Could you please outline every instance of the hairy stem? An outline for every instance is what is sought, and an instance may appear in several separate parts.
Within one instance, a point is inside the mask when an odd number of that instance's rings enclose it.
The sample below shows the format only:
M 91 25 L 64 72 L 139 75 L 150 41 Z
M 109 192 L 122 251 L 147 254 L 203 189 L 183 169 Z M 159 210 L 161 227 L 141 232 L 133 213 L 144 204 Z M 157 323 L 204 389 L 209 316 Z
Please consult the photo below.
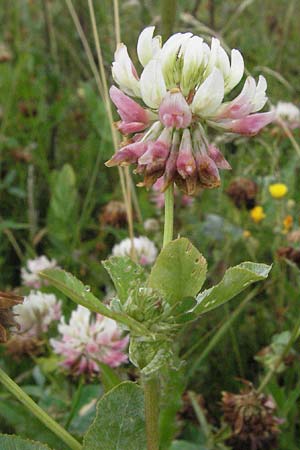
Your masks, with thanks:
M 68 445 L 70 449 L 75 450 L 81 450 L 82 448 L 81 444 L 70 434 L 55 421 L 43 410 L 11 379 L 0 367 L 0 381 L 12 395 L 13 395 L 34 415 L 49 429 L 64 442 Z
M 143 384 L 144 389 L 145 407 L 146 428 L 147 442 L 147 450 L 159 450 L 159 400 L 160 394 L 159 379 L 157 375 L 149 380 L 145 378 Z

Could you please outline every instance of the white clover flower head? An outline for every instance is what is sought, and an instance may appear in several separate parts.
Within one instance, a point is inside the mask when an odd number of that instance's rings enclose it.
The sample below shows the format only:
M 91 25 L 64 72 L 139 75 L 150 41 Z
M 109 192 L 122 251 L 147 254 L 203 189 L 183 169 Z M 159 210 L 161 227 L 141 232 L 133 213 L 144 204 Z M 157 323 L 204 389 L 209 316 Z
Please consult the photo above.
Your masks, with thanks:
M 133 238 L 133 244 L 138 261 L 142 265 L 148 265 L 153 264 L 156 258 L 157 254 L 157 249 L 155 245 L 151 240 L 144 236 L 142 236 Z M 132 248 L 132 242 L 130 238 L 126 238 L 118 244 L 115 245 L 112 250 L 112 256 L 130 256 Z
M 287 102 L 279 101 L 275 107 L 273 109 L 275 113 L 277 121 L 279 119 L 280 119 L 284 121 L 287 126 L 291 129 L 299 128 L 300 126 L 300 110 L 297 106 L 290 102 Z
M 39 337 L 44 333 L 46 333 L 53 322 L 61 319 L 61 301 L 58 300 L 54 294 L 48 294 L 32 290 L 24 299 L 23 303 L 18 305 L 14 306 L 13 311 L 16 316 L 15 319 L 18 326 L 18 332 L 29 337 Z
M 229 165 L 218 148 L 210 145 L 206 137 L 205 127 L 210 126 L 221 131 L 251 136 L 256 134 L 265 126 L 274 120 L 274 112 L 257 113 L 265 106 L 267 99 L 266 92 L 267 84 L 264 77 L 260 75 L 257 84 L 253 77 L 248 77 L 240 94 L 231 101 L 224 101 L 225 96 L 231 92 L 242 79 L 244 72 L 244 60 L 239 50 L 233 49 L 229 58 L 218 39 L 213 38 L 210 47 L 198 36 L 194 36 L 190 33 L 177 33 L 172 36 L 162 45 L 160 36 L 153 37 L 155 27 L 148 27 L 140 34 L 137 45 L 138 58 L 143 68 L 139 76 L 128 54 L 126 46 L 122 44 L 118 47 L 112 67 L 113 78 L 120 87 L 112 86 L 110 90 L 111 99 L 116 106 L 121 119 L 117 124 L 120 132 L 126 135 L 125 144 L 119 150 L 106 164 L 107 166 L 137 164 L 136 172 L 144 177 L 142 185 L 149 187 L 153 185 L 159 177 L 164 176 L 163 191 L 174 181 L 183 192 L 189 195 L 197 193 L 200 188 L 214 188 L 220 185 L 219 169 L 231 169 Z M 137 97 L 138 102 L 129 97 Z
M 39 289 L 44 282 L 40 278 L 38 274 L 45 269 L 56 268 L 58 267 L 56 260 L 54 259 L 49 260 L 44 254 L 34 259 L 27 260 L 26 267 L 21 268 L 21 274 L 22 284 L 35 289 Z
M 116 367 L 128 361 L 128 357 L 125 351 L 128 344 L 128 336 L 122 339 L 120 329 L 115 321 L 97 314 L 93 314 L 86 308 L 80 305 L 72 313 L 68 324 L 65 320 L 63 316 L 58 327 L 60 338 L 49 340 L 55 352 L 63 358 L 61 364 L 72 373 L 77 375 L 82 374 L 92 375 L 100 371 L 99 363 L 102 362 L 112 367 Z

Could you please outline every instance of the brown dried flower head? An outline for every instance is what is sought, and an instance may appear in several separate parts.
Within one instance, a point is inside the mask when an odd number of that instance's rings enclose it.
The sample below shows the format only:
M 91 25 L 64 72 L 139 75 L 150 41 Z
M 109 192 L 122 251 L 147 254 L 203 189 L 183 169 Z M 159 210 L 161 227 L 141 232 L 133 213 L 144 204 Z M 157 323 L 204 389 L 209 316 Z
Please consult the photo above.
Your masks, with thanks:
M 231 182 L 226 191 L 227 194 L 231 199 L 237 208 L 242 209 L 240 208 L 244 207 L 248 210 L 252 209 L 256 204 L 256 197 L 258 190 L 257 184 L 250 179 L 244 178 L 240 178 Z
M 111 201 L 105 205 L 101 214 L 99 217 L 99 220 L 102 226 L 106 225 L 120 228 L 125 227 L 127 223 L 127 219 L 126 210 L 124 203 L 117 201 Z
M 298 228 L 297 230 L 291 231 L 291 232 L 287 234 L 287 239 L 289 243 L 299 243 L 300 241 L 300 231 Z
M 14 318 L 14 314 L 12 310 L 13 306 L 14 306 L 23 302 L 24 298 L 15 294 L 11 292 L 4 292 L 0 291 L 0 343 L 7 342 L 7 332 L 10 327 L 17 325 Z
M 251 384 L 246 382 L 247 386 L 241 390 L 240 394 L 235 394 L 228 392 L 222 392 L 222 407 L 224 414 L 224 420 L 231 428 L 232 434 L 228 441 L 228 445 L 232 445 L 234 449 L 243 450 L 265 450 L 277 448 L 277 438 L 280 431 L 278 426 L 283 422 L 273 414 L 275 414 L 276 406 L 272 397 L 256 391 Z
M 25 334 L 24 335 L 20 334 L 21 335 L 15 335 L 10 338 L 6 343 L 6 353 L 10 355 L 14 359 L 18 361 L 22 359 L 22 357 L 27 356 L 34 356 L 38 355 L 42 352 L 43 342 L 35 337 L 32 337 Z

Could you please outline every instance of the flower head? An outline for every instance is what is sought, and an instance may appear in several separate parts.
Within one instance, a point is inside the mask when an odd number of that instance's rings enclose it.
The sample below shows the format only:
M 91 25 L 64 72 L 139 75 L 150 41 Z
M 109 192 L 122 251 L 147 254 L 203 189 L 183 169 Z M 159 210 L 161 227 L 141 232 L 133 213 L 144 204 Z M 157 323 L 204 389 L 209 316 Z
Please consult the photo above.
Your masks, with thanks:
M 267 84 L 265 78 L 260 75 L 257 84 L 253 77 L 248 77 L 240 94 L 231 101 L 224 101 L 224 97 L 234 89 L 244 75 L 244 59 L 238 50 L 232 49 L 230 59 L 218 40 L 213 37 L 210 48 L 201 38 L 190 33 L 177 33 L 172 36 L 162 45 L 160 36 L 153 37 L 155 27 L 148 27 L 139 36 L 137 47 L 138 57 L 143 69 L 139 76 L 129 56 L 125 45 L 121 44 L 117 49 L 112 67 L 113 78 L 120 88 L 113 86 L 110 91 L 111 98 L 118 110 L 121 120 L 117 125 L 122 134 L 129 135 L 117 153 L 107 162 L 107 166 L 137 164 L 136 172 L 144 177 L 144 181 L 139 185 L 152 186 L 159 177 L 164 176 L 163 191 L 174 181 L 185 194 L 193 195 L 201 188 L 213 188 L 220 185 L 219 169 L 230 169 L 230 165 L 223 156 L 220 150 L 207 141 L 205 127 L 209 126 L 227 132 L 251 136 L 256 134 L 274 119 L 275 112 L 258 113 L 267 102 L 266 92 Z M 130 97 L 138 98 L 137 102 Z
M 69 370 L 73 374 L 84 374 L 91 375 L 100 371 L 99 363 L 102 362 L 112 367 L 116 367 L 128 361 L 127 355 L 124 351 L 128 343 L 128 337 L 121 338 L 121 332 L 116 322 L 111 319 L 102 316 L 98 314 L 95 316 L 86 308 L 82 306 L 78 306 L 72 313 L 68 324 L 63 316 L 58 328 L 61 335 L 59 339 L 53 339 L 50 341 L 55 353 L 62 356 L 62 366 Z
M 272 197 L 276 199 L 279 199 L 283 197 L 287 194 L 288 190 L 287 186 L 285 184 L 281 183 L 276 183 L 269 185 L 269 191 Z
M 252 219 L 255 223 L 260 223 L 266 216 L 265 214 L 262 206 L 255 206 L 254 208 L 250 210 L 250 215 Z
M 157 248 L 151 240 L 144 236 L 142 236 L 133 238 L 133 244 L 136 255 L 138 260 L 141 265 L 148 265 L 153 264 L 155 260 L 157 255 Z M 130 256 L 132 249 L 132 242 L 130 238 L 126 238 L 118 244 L 113 247 L 112 252 L 113 256 Z
M 55 321 L 59 320 L 61 316 L 61 301 L 58 301 L 54 294 L 47 294 L 37 291 L 31 291 L 29 295 L 24 298 L 24 303 L 14 306 L 13 311 L 16 316 L 15 319 L 19 328 L 19 333 L 30 337 L 40 337 L 42 333 L 47 332 L 51 324 Z
M 104 206 L 102 212 L 99 216 L 99 220 L 102 226 L 112 226 L 118 228 L 124 227 L 127 223 L 127 219 L 126 208 L 123 202 L 115 201 L 112 200 Z
M 258 191 L 258 187 L 256 183 L 252 180 L 247 178 L 238 178 L 240 179 L 233 180 L 228 187 L 226 191 L 227 194 L 231 199 L 234 203 L 236 207 L 240 209 L 240 208 L 244 207 L 249 210 L 254 208 L 256 201 L 256 196 Z
M 264 450 L 277 448 L 277 438 L 280 431 L 279 426 L 283 421 L 275 416 L 276 405 L 272 397 L 264 394 L 256 392 L 250 383 L 247 384 L 249 385 L 238 394 L 227 392 L 222 392 L 222 406 L 224 414 L 224 420 L 230 426 L 232 433 L 229 439 L 229 445 L 235 448 L 243 449 Z
M 279 101 L 275 107 L 274 106 L 273 110 L 275 113 L 275 117 L 279 122 L 280 118 L 290 129 L 300 128 L 300 110 L 297 106 L 292 103 Z
M 40 289 L 42 282 L 38 274 L 42 271 L 46 269 L 58 267 L 55 259 L 49 260 L 46 256 L 42 255 L 42 256 L 27 261 L 26 266 L 21 269 L 21 275 L 22 283 L 26 286 L 36 289 Z

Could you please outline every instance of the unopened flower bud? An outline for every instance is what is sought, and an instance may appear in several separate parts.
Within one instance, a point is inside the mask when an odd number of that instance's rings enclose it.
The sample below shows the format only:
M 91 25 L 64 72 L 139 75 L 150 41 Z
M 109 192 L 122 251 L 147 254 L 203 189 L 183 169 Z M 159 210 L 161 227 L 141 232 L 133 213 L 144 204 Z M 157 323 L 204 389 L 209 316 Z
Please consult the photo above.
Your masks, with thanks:
M 220 169 L 227 170 L 231 170 L 231 167 L 227 160 L 226 160 L 221 152 L 218 148 L 211 144 L 211 145 L 208 146 L 208 154 L 211 159 L 215 162 L 216 166 Z
M 117 165 L 128 165 L 133 163 L 137 163 L 138 159 L 146 152 L 148 146 L 147 142 L 137 142 L 126 145 L 122 148 L 108 161 L 104 164 L 108 167 L 111 167 Z
M 174 181 L 176 172 L 176 166 L 179 150 L 179 145 L 180 141 L 179 134 L 178 132 L 174 132 L 173 139 L 170 153 L 165 169 L 164 183 L 162 191 L 165 191 L 170 184 Z

